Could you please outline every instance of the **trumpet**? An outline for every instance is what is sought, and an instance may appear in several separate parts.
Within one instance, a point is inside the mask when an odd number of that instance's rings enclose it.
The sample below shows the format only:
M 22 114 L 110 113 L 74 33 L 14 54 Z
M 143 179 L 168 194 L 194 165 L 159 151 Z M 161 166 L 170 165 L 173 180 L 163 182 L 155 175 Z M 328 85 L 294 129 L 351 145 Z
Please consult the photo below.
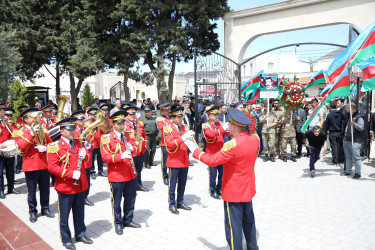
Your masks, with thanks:
M 135 166 L 134 160 L 132 156 L 131 156 L 130 160 L 129 158 L 133 172 L 133 175 L 137 175 L 137 172 Z M 124 143 L 127 151 L 128 149 L 129 151 L 127 144 L 127 142 L 125 134 L 126 131 L 123 130 L 121 133 L 121 135 L 122 135 L 124 139 Z
M 43 126 L 40 121 L 40 117 L 42 113 L 42 111 L 37 111 L 39 112 L 34 112 L 29 115 L 29 117 L 35 118 L 32 126 L 31 125 L 31 129 L 34 135 L 35 139 L 37 145 L 47 145 L 47 140 L 45 134 L 43 130 Z M 37 130 L 36 130 L 33 128 L 37 125 L 39 125 L 39 129 Z

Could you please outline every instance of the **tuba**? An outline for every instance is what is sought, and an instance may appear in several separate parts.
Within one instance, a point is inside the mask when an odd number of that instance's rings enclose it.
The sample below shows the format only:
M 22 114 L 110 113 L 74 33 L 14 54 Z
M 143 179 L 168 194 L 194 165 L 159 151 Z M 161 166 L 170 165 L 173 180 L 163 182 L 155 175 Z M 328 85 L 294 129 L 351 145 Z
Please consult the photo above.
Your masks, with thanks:
M 47 145 L 47 140 L 44 132 L 43 129 L 44 128 L 40 121 L 40 117 L 42 113 L 42 111 L 37 111 L 39 112 L 33 112 L 28 116 L 34 118 L 34 123 L 31 127 L 31 129 L 34 134 L 34 135 L 36 142 L 37 145 Z M 34 129 L 35 125 L 39 125 L 39 129 L 37 130 Z
M 64 117 L 65 114 L 63 113 L 64 107 L 66 103 L 69 99 L 69 97 L 62 95 L 58 95 L 57 97 L 58 101 L 58 105 L 57 116 L 55 120 L 57 122 L 66 117 Z

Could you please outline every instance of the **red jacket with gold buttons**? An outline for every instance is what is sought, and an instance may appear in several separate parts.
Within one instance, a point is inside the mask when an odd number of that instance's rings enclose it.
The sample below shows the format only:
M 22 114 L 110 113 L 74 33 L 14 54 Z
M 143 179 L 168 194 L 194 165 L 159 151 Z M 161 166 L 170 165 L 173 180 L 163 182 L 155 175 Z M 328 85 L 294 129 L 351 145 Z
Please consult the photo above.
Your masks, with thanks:
M 0 143 L 2 143 L 8 140 L 12 139 L 12 128 L 7 125 L 3 119 L 0 123 Z
M 131 164 L 129 159 L 121 159 L 121 154 L 126 151 L 126 147 L 124 143 L 122 143 L 121 139 L 117 138 L 115 131 L 112 131 L 112 133 L 103 135 L 101 139 L 101 151 L 103 162 L 108 163 L 108 180 L 111 182 L 120 182 L 134 180 L 137 176 L 133 171 Z M 133 151 L 139 151 L 138 145 L 136 144 L 134 140 L 130 140 L 132 141 L 128 141 L 133 147 Z
M 34 146 L 37 146 L 34 135 L 31 134 L 31 130 L 25 126 L 21 130 L 16 130 L 12 133 L 18 147 L 22 153 L 23 166 L 22 170 L 25 172 L 38 170 L 47 169 L 47 152 L 40 153 Z M 45 128 L 44 130 L 47 143 L 51 143 L 52 142 Z
M 49 119 L 49 125 L 47 125 L 47 119 L 42 116 L 41 118 L 40 116 L 40 120 L 41 124 L 43 124 L 46 126 L 44 127 L 48 129 L 55 125 L 55 122 L 51 119 Z
M 207 123 L 202 124 L 202 127 L 206 141 L 206 152 L 209 153 L 215 153 L 217 152 L 222 148 L 224 144 L 224 140 L 223 135 L 230 136 L 230 133 L 225 131 L 223 127 L 221 126 L 220 122 L 215 123 L 209 120 Z
M 171 125 L 167 125 L 163 127 L 164 143 L 168 152 L 168 156 L 166 164 L 167 167 L 180 168 L 188 167 L 190 164 L 187 145 L 186 146 L 181 137 L 186 132 L 189 130 L 183 125 L 180 126 L 181 130 L 181 135 L 178 130 L 176 125 L 172 123 Z
M 63 194 L 72 194 L 79 193 L 85 191 L 88 187 L 88 183 L 86 175 L 86 171 L 83 166 L 84 162 L 91 161 L 88 156 L 86 148 L 86 155 L 85 159 L 83 159 L 80 171 L 81 175 L 78 181 L 78 185 L 74 185 L 73 172 L 77 169 L 79 157 L 79 151 L 81 148 L 81 144 L 79 140 L 73 140 L 74 147 L 75 151 L 73 151 L 69 144 L 62 138 L 57 142 L 51 143 L 47 146 L 48 158 L 48 169 L 50 173 L 56 175 L 55 182 L 55 190 Z
M 167 125 L 171 125 L 172 123 L 172 122 L 168 117 L 164 116 L 160 117 L 157 117 L 157 123 L 159 131 L 163 132 L 163 127 Z M 163 133 L 161 133 L 161 137 L 160 146 L 165 146 L 164 137 Z
M 204 153 L 200 148 L 196 149 L 193 153 L 193 157 L 201 161 L 209 166 L 217 166 L 223 164 L 223 173 L 222 196 L 222 200 L 230 202 L 248 202 L 252 200 L 256 192 L 254 167 L 258 152 L 259 146 L 259 138 L 255 135 L 248 135 L 247 132 L 242 132 L 233 136 L 233 139 L 225 143 L 221 151 L 213 154 Z
M 92 159 L 92 153 L 93 147 L 91 144 L 91 148 L 89 150 L 85 150 L 87 151 L 87 155 L 89 159 L 88 161 L 83 162 L 84 168 L 87 169 L 91 168 L 92 166 L 92 162 L 91 157 Z M 76 126 L 76 128 L 74 138 L 79 138 L 81 136 L 81 132 L 78 126 Z
M 136 140 L 136 130 L 133 126 L 132 123 L 127 120 L 126 119 L 125 125 L 125 129 L 124 127 L 127 142 L 131 143 L 133 145 L 135 142 L 138 146 L 139 145 L 137 141 Z M 145 140 L 143 136 L 142 135 L 142 129 L 146 137 L 143 126 L 138 122 L 136 125 L 136 126 L 140 126 L 139 130 L 141 134 L 140 134 L 139 138 L 142 142 L 142 149 L 137 146 L 137 150 L 135 150 L 132 152 L 132 156 L 135 157 L 142 155 L 142 150 L 144 146 L 143 144 L 146 144 L 147 142 L 147 136 L 146 138 L 146 142 L 143 140 Z

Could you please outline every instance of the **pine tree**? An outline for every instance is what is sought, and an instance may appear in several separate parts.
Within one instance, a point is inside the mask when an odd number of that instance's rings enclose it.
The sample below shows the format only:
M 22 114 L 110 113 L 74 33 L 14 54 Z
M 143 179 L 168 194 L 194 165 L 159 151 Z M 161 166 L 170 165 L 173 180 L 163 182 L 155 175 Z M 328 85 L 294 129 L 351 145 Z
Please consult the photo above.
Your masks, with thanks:
M 12 86 L 9 87 L 10 91 L 11 91 L 13 96 L 14 96 L 13 104 L 15 112 L 14 117 L 18 116 L 19 115 L 18 111 L 18 107 L 26 103 L 25 101 L 28 97 L 27 89 L 19 80 L 15 80 Z
M 92 105 L 93 104 L 95 100 L 94 95 L 91 91 L 91 90 L 90 86 L 86 83 L 83 88 L 82 101 L 82 105 L 84 106 L 88 105 Z

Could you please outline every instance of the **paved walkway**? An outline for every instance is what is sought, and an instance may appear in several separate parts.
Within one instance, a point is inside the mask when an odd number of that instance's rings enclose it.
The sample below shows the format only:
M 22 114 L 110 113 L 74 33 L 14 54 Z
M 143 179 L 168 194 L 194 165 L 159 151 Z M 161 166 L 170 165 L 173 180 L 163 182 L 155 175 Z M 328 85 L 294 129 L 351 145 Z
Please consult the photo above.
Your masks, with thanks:
M 253 201 L 260 249 L 375 249 L 375 165 L 364 163 L 361 180 L 356 180 L 342 175 L 342 168 L 319 161 L 317 165 L 317 173 L 314 179 L 310 178 L 308 171 L 308 158 L 302 158 L 296 163 L 289 161 L 285 163 L 281 161 L 263 163 L 262 158 L 256 161 L 256 177 L 257 193 Z M 151 189 L 149 193 L 140 192 L 137 197 L 134 221 L 143 225 L 140 229 L 126 228 L 122 237 L 115 234 L 111 209 L 110 190 L 107 178 L 99 177 L 92 182 L 90 198 L 96 205 L 85 209 L 85 220 L 87 228 L 87 236 L 94 240 L 94 244 L 87 246 L 81 243 L 75 244 L 78 249 L 204 249 L 228 249 L 224 232 L 224 221 L 223 202 L 211 198 L 208 193 L 208 171 L 205 165 L 193 159 L 194 166 L 189 168 L 189 175 L 185 195 L 185 203 L 192 206 L 192 211 L 180 211 L 180 215 L 173 215 L 168 210 L 167 186 L 162 183 L 160 161 L 154 161 L 159 165 L 150 169 L 144 169 L 142 175 L 145 187 Z M 15 187 L 23 193 L 19 195 L 9 195 L 1 202 L 25 223 L 48 244 L 55 249 L 64 249 L 60 240 L 58 224 L 56 192 L 52 189 L 50 198 L 51 210 L 56 216 L 52 219 L 40 216 L 35 224 L 30 223 L 28 219 L 25 183 Z M 24 174 L 19 174 L 16 178 L 24 181 Z M 160 159 L 160 149 L 158 149 L 156 159 Z M 74 234 L 71 218 L 70 228 Z M 331 157 L 327 157 L 327 163 Z

